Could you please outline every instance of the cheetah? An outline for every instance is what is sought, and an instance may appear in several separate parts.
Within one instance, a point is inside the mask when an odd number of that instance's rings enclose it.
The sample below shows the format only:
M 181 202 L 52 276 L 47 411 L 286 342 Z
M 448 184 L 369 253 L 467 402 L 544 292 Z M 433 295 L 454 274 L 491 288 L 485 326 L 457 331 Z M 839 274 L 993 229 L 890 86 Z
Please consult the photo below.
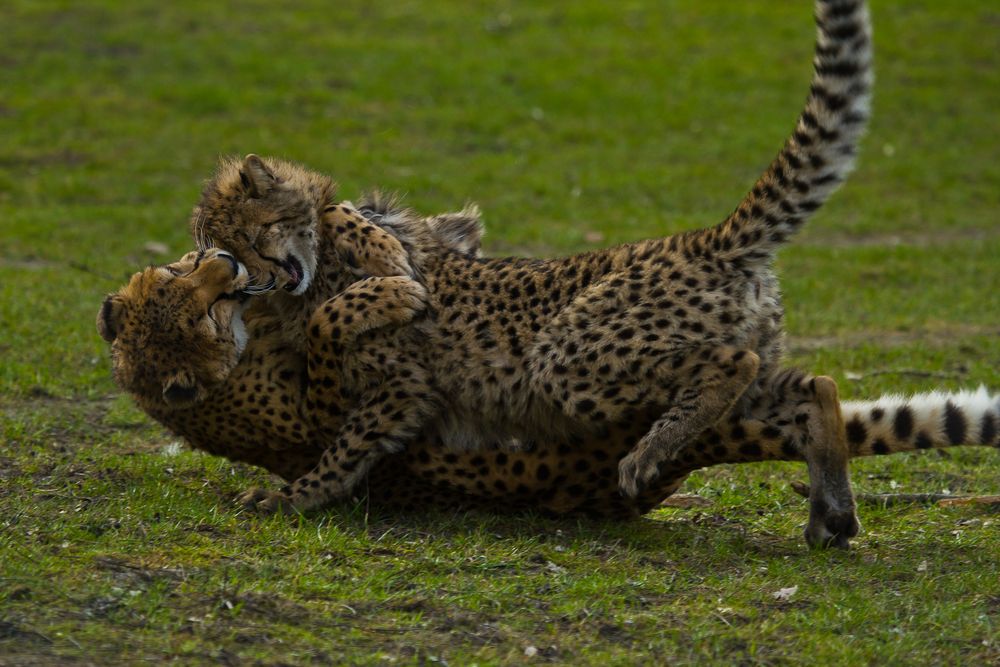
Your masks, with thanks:
M 298 480 L 284 500 L 302 510 L 350 492 L 350 488 L 383 453 L 394 451 L 420 426 L 431 425 L 451 448 L 476 449 L 498 440 L 540 441 L 585 438 L 651 410 L 659 415 L 619 465 L 620 490 L 631 498 L 641 493 L 699 434 L 730 417 L 743 417 L 761 404 L 782 405 L 781 384 L 790 372 L 780 368 L 784 345 L 783 312 L 773 260 L 776 251 L 832 193 L 846 177 L 867 120 L 871 81 L 871 35 L 867 6 L 858 0 L 816 1 L 818 31 L 812 86 L 792 136 L 747 196 L 727 219 L 712 228 L 559 259 L 487 259 L 435 253 L 411 260 L 429 294 L 429 314 L 383 336 L 384 349 L 406 373 L 389 376 L 362 401 L 366 409 L 351 414 L 315 470 Z M 250 155 L 243 162 L 225 161 L 206 189 L 198 208 L 198 223 L 213 243 L 233 253 L 252 270 L 285 290 L 270 299 L 294 323 L 311 317 L 326 288 L 314 280 L 341 231 L 322 219 L 338 209 L 324 177 L 294 164 Z M 857 529 L 838 412 L 832 408 L 813 427 L 810 469 L 822 478 L 813 485 L 813 506 L 827 506 L 849 533 Z M 816 405 L 835 406 L 833 381 L 797 373 L 795 381 L 818 386 Z M 370 432 L 366 427 L 384 414 L 399 416 L 398 422 Z M 828 521 L 817 513 L 816 526 Z
M 305 358 L 294 353 L 283 333 L 283 322 L 261 306 L 266 303 L 244 267 L 223 250 L 192 251 L 173 264 L 150 267 L 133 275 L 127 285 L 105 298 L 97 317 L 98 333 L 111 344 L 113 377 L 146 413 L 200 449 L 238 461 L 250 461 L 286 478 L 315 465 L 316 455 L 310 450 L 318 439 L 304 406 Z M 338 296 L 342 301 L 377 294 L 384 298 L 352 332 L 359 337 L 375 326 L 391 326 L 408 321 L 426 307 L 423 287 L 405 276 L 363 279 Z
M 213 248 L 188 253 L 177 262 L 136 273 L 125 288 L 105 297 L 97 322 L 100 335 L 111 343 L 115 382 L 141 400 L 161 390 L 166 401 L 181 407 L 202 400 L 231 372 L 247 343 L 244 312 L 251 297 L 270 293 L 274 284 L 257 284 L 247 270 L 232 254 Z M 422 286 L 409 280 L 356 283 L 361 276 L 407 276 L 415 271 L 409 264 L 410 253 L 390 231 L 409 224 L 420 225 L 422 244 L 443 247 L 458 254 L 474 256 L 479 253 L 483 229 L 478 208 L 471 204 L 459 212 L 440 214 L 422 219 L 397 221 L 387 209 L 397 206 L 397 199 L 374 191 L 364 199 L 367 216 L 355 215 L 344 221 L 350 228 L 338 235 L 335 253 L 346 266 L 336 283 L 330 294 L 348 302 L 363 293 L 370 302 L 385 289 L 386 295 L 399 297 L 403 301 L 374 304 L 362 324 L 362 330 L 372 329 L 380 319 L 398 324 L 401 312 L 411 316 L 424 309 Z M 271 313 L 266 300 L 258 299 L 247 316 L 266 319 Z M 193 348 L 194 363 L 189 365 L 182 351 L 164 343 L 178 339 Z M 289 330 L 287 323 L 277 316 L 270 325 Z M 370 219 L 386 218 L 386 225 L 375 225 Z M 118 349 L 135 349 L 131 354 L 118 355 Z M 150 354 L 140 355 L 139 351 L 148 345 Z M 126 327 L 129 336 L 118 335 Z
M 112 343 L 115 378 L 146 412 L 197 449 L 262 467 L 290 481 L 310 472 L 326 447 L 306 406 L 310 392 L 320 390 L 307 369 L 340 363 L 338 358 L 302 359 L 287 342 L 281 322 L 263 306 L 266 298 L 246 293 L 247 275 L 222 252 L 191 253 L 172 265 L 144 269 L 102 305 L 97 320 L 99 332 Z M 810 441 L 809 422 L 795 419 L 803 411 L 814 410 L 813 388 L 788 378 L 783 412 L 762 404 L 748 417 L 732 418 L 704 432 L 639 496 L 627 499 L 617 492 L 617 463 L 644 433 L 649 421 L 614 425 L 601 437 L 538 444 L 531 451 L 450 452 L 430 433 L 421 434 L 411 446 L 376 463 L 360 488 L 372 509 L 420 511 L 430 508 L 540 511 L 557 517 L 572 514 L 625 519 L 648 512 L 676 490 L 692 470 L 717 464 L 773 460 L 802 460 Z M 1000 396 L 981 389 L 975 392 L 937 393 L 908 398 L 888 396 L 874 401 L 851 401 L 842 405 L 849 456 L 880 455 L 923 448 L 968 444 L 1000 446 Z M 410 320 L 420 311 L 421 289 L 405 277 L 362 280 L 328 302 L 345 313 L 356 312 L 350 305 L 381 283 L 386 310 L 367 314 L 381 321 L 357 320 L 343 338 L 356 340 L 343 351 L 351 355 L 364 345 L 364 330 Z M 845 534 L 812 535 L 817 546 L 848 546 Z M 195 389 L 184 402 L 176 395 L 177 377 L 193 378 Z M 256 502 L 264 492 L 252 491 L 243 496 L 243 502 Z M 217 302 L 215 295 L 238 295 Z

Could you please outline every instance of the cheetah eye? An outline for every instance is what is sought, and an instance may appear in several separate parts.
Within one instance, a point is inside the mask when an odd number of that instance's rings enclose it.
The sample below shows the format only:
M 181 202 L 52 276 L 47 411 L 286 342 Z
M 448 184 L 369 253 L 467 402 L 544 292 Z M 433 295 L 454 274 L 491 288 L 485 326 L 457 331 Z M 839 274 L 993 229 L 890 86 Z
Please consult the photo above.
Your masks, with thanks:
M 296 219 L 294 215 L 285 215 L 261 224 L 260 229 L 262 232 L 268 230 L 277 225 L 281 225 L 287 223 L 294 222 Z
M 256 250 L 258 242 L 274 228 L 278 223 L 276 221 L 261 223 L 256 229 L 244 234 L 252 249 Z

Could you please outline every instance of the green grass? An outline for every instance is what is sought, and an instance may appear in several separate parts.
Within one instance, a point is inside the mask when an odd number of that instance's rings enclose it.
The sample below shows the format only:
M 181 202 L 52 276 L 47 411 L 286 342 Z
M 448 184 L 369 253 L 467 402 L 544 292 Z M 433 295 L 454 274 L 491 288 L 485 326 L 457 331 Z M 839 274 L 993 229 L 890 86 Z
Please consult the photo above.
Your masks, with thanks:
M 492 253 L 553 254 L 704 226 L 728 213 L 779 147 L 806 92 L 812 37 L 808 3 L 639 1 L 626 3 L 344 2 L 251 3 L 234 12 L 206 3 L 10 2 L 0 5 L 5 44 L 0 66 L 0 664 L 121 663 L 175 659 L 183 663 L 519 663 L 526 660 L 569 663 L 984 664 L 1000 661 L 1000 517 L 988 510 L 862 506 L 863 533 L 850 553 L 809 553 L 798 536 L 808 508 L 786 485 L 806 472 L 792 464 L 712 468 L 693 476 L 684 488 L 712 502 L 698 509 L 662 509 L 630 524 L 470 514 L 369 515 L 364 508 L 340 508 L 291 522 L 240 515 L 231 498 L 250 484 L 268 482 L 259 472 L 167 446 L 174 440 L 117 394 L 93 320 L 101 298 L 140 266 L 178 256 L 190 246 L 185 218 L 219 154 L 255 152 L 289 157 L 336 176 L 348 198 L 370 184 L 402 190 L 419 209 L 437 212 L 475 199 L 485 210 Z M 998 232 L 1000 104 L 999 14 L 989 0 L 946 2 L 875 3 L 877 82 L 874 120 L 855 176 L 781 257 L 795 364 L 836 377 L 846 396 L 1000 383 L 1000 236 Z M 853 469 L 857 490 L 997 493 L 998 452 L 966 449 L 861 461 Z M 771 594 L 794 585 L 799 591 L 785 602 Z M 148 242 L 167 244 L 165 256 L 146 250 Z

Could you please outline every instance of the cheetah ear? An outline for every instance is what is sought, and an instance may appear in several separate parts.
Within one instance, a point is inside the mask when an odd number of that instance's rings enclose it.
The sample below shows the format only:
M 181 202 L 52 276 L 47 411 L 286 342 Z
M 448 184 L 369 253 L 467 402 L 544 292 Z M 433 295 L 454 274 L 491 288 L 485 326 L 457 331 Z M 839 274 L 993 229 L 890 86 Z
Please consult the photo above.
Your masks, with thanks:
M 97 316 L 96 322 L 98 331 L 102 338 L 106 341 L 110 343 L 116 339 L 119 326 L 124 310 L 122 298 L 117 294 L 109 294 L 106 297 Z
M 479 256 L 484 231 L 480 210 L 477 205 L 469 203 L 461 212 L 441 214 L 428 219 L 428 223 L 435 238 L 443 245 L 466 256 L 473 257 Z
M 241 183 L 250 198 L 257 198 L 266 195 L 277 182 L 276 178 L 260 157 L 254 154 L 248 154 L 244 159 L 240 172 Z

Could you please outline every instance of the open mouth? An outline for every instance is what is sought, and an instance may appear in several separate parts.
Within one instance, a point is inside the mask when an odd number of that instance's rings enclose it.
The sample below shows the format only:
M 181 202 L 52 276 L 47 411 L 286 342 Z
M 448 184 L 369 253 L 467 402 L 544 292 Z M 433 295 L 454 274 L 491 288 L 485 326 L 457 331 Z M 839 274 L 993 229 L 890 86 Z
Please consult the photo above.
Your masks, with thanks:
M 289 275 L 289 281 L 284 285 L 284 289 L 289 292 L 293 291 L 301 284 L 304 274 L 304 270 L 300 261 L 292 255 L 289 255 L 287 259 L 281 265 Z

